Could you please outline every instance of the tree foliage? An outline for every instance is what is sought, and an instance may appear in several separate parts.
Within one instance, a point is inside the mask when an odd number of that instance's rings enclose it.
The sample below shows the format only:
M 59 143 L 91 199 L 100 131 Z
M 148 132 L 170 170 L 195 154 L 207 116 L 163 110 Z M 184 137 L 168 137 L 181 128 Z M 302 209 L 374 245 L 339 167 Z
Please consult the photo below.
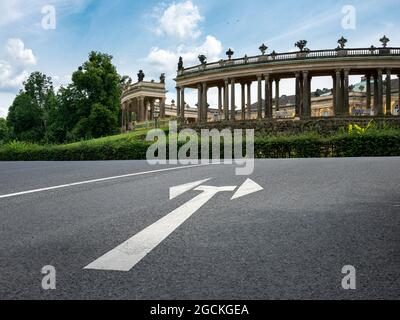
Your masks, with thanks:
M 126 80 L 126 78 L 121 78 L 117 72 L 115 67 L 112 63 L 112 56 L 96 52 L 91 52 L 88 61 L 84 62 L 72 76 L 72 83 L 59 91 L 57 108 L 52 116 L 52 126 L 48 136 L 50 140 L 57 142 L 76 140 L 87 138 L 95 138 L 116 133 L 118 130 L 118 121 L 120 106 L 120 99 L 122 88 L 121 82 Z
M 23 90 L 18 94 L 9 110 L 7 124 L 11 131 L 12 136 L 17 140 L 33 142 L 50 142 L 59 143 L 90 138 L 95 138 L 112 134 L 118 132 L 120 107 L 120 98 L 123 88 L 131 82 L 129 77 L 121 77 L 112 63 L 112 56 L 97 52 L 91 52 L 87 61 L 82 64 L 72 75 L 72 83 L 62 88 L 55 95 L 51 78 L 39 72 L 33 72 L 24 84 Z
M 49 115 L 56 106 L 56 99 L 51 78 L 39 72 L 33 72 L 24 83 L 24 87 L 14 100 L 7 117 L 7 123 L 13 137 L 20 140 L 36 142 L 44 139 L 49 121 Z
M 0 143 L 3 142 L 7 141 L 9 138 L 9 130 L 7 124 L 6 119 L 2 118 L 0 118 Z

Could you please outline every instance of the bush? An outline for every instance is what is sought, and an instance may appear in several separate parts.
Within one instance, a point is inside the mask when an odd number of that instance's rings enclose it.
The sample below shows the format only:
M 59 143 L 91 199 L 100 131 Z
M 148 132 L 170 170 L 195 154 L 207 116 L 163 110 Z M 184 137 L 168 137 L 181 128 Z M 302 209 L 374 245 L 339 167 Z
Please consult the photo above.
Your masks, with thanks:
M 400 130 L 387 129 L 385 130 L 370 130 L 362 134 L 352 134 L 344 133 L 325 138 L 315 134 L 310 134 L 294 136 L 264 137 L 255 138 L 255 158 L 297 158 L 342 157 L 381 156 L 400 156 Z M 19 142 L 13 142 L 0 146 L 0 160 L 8 161 L 31 160 L 29 161 L 48 160 L 68 161 L 77 160 L 135 160 L 146 159 L 146 152 L 151 143 L 140 139 L 143 132 L 121 135 L 93 140 L 84 141 L 65 145 L 41 145 Z

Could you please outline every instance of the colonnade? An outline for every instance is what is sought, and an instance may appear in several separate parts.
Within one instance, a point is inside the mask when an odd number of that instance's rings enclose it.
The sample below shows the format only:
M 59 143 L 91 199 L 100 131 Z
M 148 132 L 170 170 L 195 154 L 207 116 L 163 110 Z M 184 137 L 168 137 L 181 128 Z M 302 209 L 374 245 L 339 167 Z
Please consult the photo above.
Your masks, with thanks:
M 334 116 L 349 116 L 349 74 L 362 74 L 366 76 L 367 109 L 373 107 L 374 115 L 390 115 L 392 99 L 391 90 L 391 69 L 371 69 L 366 72 L 348 69 L 336 69 L 329 72 L 314 74 L 310 71 L 298 71 L 293 74 L 295 81 L 295 116 L 301 118 L 311 118 L 311 83 L 313 76 L 331 76 L 333 81 L 333 104 Z M 221 120 L 228 121 L 233 121 L 237 119 L 235 89 L 235 84 L 240 84 L 241 91 L 240 112 L 240 120 L 250 119 L 252 110 L 251 87 L 254 81 L 257 86 L 257 119 L 273 119 L 273 109 L 280 111 L 280 80 L 291 77 L 285 74 L 266 73 L 244 78 L 225 78 L 211 85 L 218 88 L 218 112 Z M 198 122 L 207 122 L 209 107 L 207 96 L 209 84 L 206 80 L 197 84 L 197 92 Z M 177 86 L 177 107 L 178 117 L 181 121 L 185 121 L 185 86 Z M 384 93 L 386 97 L 386 107 L 384 111 L 383 100 Z M 384 92 L 384 75 L 386 79 L 386 92 Z M 273 99 L 273 84 L 275 84 L 275 99 Z M 374 83 L 373 91 L 371 87 L 371 79 Z M 372 107 L 372 96 L 374 102 Z
M 128 131 L 133 129 L 133 112 L 136 116 L 135 121 L 139 122 L 150 121 L 154 120 L 155 110 L 156 104 L 158 104 L 159 110 L 159 117 L 164 119 L 165 115 L 165 98 L 160 99 L 148 97 L 137 97 L 122 103 L 121 126 L 123 132 Z

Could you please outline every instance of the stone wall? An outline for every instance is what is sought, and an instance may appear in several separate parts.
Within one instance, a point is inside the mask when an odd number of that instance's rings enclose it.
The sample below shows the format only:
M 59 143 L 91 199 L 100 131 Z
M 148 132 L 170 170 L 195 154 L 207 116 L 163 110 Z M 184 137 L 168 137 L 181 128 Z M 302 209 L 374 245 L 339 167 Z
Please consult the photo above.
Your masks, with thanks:
M 350 124 L 356 124 L 362 127 L 366 127 L 371 120 L 379 127 L 388 126 L 396 128 L 400 128 L 400 116 L 392 116 L 390 117 L 372 117 L 320 118 L 316 118 L 300 120 L 269 120 L 265 119 L 261 120 L 252 120 L 229 122 L 214 122 L 198 124 L 185 125 L 181 126 L 182 129 L 189 128 L 199 131 L 202 129 L 216 129 L 221 130 L 226 128 L 233 129 L 255 129 L 256 135 L 296 134 L 308 132 L 317 132 L 322 135 L 328 135 L 336 133 L 342 128 L 347 129 Z

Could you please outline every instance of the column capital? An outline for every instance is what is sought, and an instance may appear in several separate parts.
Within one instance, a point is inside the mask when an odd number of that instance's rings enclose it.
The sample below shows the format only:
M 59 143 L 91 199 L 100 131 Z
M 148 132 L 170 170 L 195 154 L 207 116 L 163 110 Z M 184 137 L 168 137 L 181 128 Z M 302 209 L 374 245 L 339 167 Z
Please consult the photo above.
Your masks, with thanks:
M 310 71 L 304 70 L 306 71 L 302 71 L 303 75 L 308 76 L 309 72 Z
M 271 74 L 268 73 L 264 74 L 264 78 L 267 82 L 269 80 L 270 76 L 270 75 Z
M 295 71 L 295 76 L 296 78 L 300 78 L 301 73 L 299 72 L 301 71 L 297 71 L 296 73 Z
M 335 71 L 336 75 L 340 75 L 342 71 L 341 69 L 336 69 Z
M 383 74 L 383 70 L 380 68 L 378 68 L 377 71 L 378 75 L 382 75 Z
M 224 78 L 224 80 L 225 86 L 229 84 L 229 78 Z
M 343 70 L 346 77 L 347 75 L 348 77 L 350 70 L 350 69 L 345 69 Z
M 260 80 L 262 80 L 263 75 L 261 74 L 257 74 L 257 78 L 258 82 Z
M 392 69 L 391 68 L 387 68 L 386 71 L 387 76 L 388 75 L 392 75 L 391 74 Z

